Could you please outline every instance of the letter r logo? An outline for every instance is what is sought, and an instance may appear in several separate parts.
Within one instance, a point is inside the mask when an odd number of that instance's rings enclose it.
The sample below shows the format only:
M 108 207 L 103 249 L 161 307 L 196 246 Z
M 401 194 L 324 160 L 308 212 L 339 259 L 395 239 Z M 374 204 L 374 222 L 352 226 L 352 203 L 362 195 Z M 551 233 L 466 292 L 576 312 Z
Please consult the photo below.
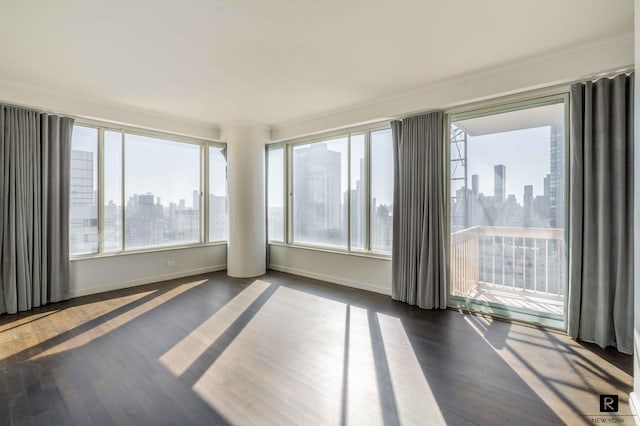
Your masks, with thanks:
M 618 412 L 618 395 L 600 395 L 600 412 Z

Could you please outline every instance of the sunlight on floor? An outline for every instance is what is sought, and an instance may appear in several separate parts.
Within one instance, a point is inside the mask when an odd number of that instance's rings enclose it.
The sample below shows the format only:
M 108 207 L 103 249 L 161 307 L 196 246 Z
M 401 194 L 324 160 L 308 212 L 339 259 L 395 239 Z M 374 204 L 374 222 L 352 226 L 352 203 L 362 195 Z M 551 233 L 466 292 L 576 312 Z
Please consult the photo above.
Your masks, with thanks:
M 346 372 L 343 391 L 345 424 L 357 424 L 378 425 L 384 424 L 383 407 L 376 372 L 376 366 L 367 310 L 353 306 L 349 306 L 348 343 L 348 350 L 345 351 L 347 372 Z
M 398 412 L 398 416 L 405 424 L 424 424 L 437 425 L 446 423 L 431 388 L 424 375 L 401 322 L 398 318 L 382 314 L 377 314 L 383 341 Z
M 171 372 L 176 376 L 182 375 L 192 363 L 205 352 L 207 348 L 217 340 L 238 318 L 271 284 L 260 280 L 256 280 L 224 306 L 161 357 L 160 362 Z
M 520 327 L 518 333 L 505 324 L 493 324 L 492 320 L 481 317 L 466 315 L 465 321 L 504 361 L 530 388 L 536 394 L 555 412 L 558 417 L 568 424 L 574 424 L 585 421 L 585 415 L 597 415 L 599 411 L 599 394 L 619 394 L 614 381 L 625 382 L 630 380 L 629 376 L 621 370 L 608 363 L 605 371 L 601 366 L 605 361 L 592 352 L 585 349 L 575 342 L 561 340 L 552 333 L 547 334 L 547 339 L 543 341 L 527 334 L 528 328 Z M 544 359 L 528 356 L 533 345 L 550 349 L 548 358 Z M 586 376 L 586 372 L 600 376 L 608 384 L 595 389 Z M 571 384 L 559 379 L 568 370 L 581 379 L 581 385 Z M 626 401 L 627 395 L 620 395 L 620 401 Z
M 78 348 L 113 331 L 138 317 L 167 302 L 173 298 L 207 281 L 201 280 L 180 285 L 165 292 L 142 304 L 124 312 L 83 332 L 30 358 L 30 360 L 34 360 L 71 350 Z
M 293 422 L 303 424 L 338 424 L 340 417 L 343 349 L 346 305 L 280 286 L 240 332 L 234 340 L 193 386 L 194 391 L 233 424 L 280 424 Z M 260 417 L 247 417 L 248 413 L 261 413 Z M 255 410 L 243 410 L 244 405 L 252 405 Z M 287 418 L 280 417 L 283 412 L 291 416 Z M 310 341 L 317 341 L 313 345 L 305 344 Z M 298 379 L 302 375 L 306 378 L 302 381 Z M 251 382 L 251 388 L 243 385 Z
M 445 424 L 444 419 L 400 320 L 393 317 L 286 287 L 279 287 L 265 298 L 269 284 L 258 280 L 201 325 L 162 357 L 161 361 L 175 376 L 198 373 L 192 390 L 232 424 L 355 424 L 380 425 L 390 423 L 423 424 Z M 260 297 L 262 301 L 251 314 L 243 311 Z M 194 363 L 205 359 L 210 365 L 193 370 Z M 217 337 L 223 334 L 229 338 L 223 347 Z

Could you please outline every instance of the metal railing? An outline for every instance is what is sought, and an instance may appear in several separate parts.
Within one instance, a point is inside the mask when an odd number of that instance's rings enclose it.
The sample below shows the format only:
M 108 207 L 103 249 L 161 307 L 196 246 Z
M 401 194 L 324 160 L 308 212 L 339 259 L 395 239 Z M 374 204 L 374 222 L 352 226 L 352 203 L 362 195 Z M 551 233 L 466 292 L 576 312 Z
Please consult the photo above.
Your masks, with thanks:
M 481 286 L 503 290 L 529 292 L 541 295 L 561 296 L 563 292 L 562 282 L 564 230 L 556 228 L 528 228 L 488 227 L 484 226 L 466 229 L 451 234 L 451 254 L 450 261 L 451 283 L 451 294 L 455 296 L 468 296 Z

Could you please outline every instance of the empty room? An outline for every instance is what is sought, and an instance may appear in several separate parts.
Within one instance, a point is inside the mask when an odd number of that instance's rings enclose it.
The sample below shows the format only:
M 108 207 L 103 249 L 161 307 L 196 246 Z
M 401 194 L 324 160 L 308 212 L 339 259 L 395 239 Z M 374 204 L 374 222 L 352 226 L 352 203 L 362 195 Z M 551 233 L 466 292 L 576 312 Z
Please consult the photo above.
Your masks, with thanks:
M 640 158 L 635 64 L 640 58 L 640 0 L 436 1 L 294 1 L 219 0 L 1 1 L 0 9 L 0 181 L 0 425 L 545 425 L 640 424 L 640 254 Z

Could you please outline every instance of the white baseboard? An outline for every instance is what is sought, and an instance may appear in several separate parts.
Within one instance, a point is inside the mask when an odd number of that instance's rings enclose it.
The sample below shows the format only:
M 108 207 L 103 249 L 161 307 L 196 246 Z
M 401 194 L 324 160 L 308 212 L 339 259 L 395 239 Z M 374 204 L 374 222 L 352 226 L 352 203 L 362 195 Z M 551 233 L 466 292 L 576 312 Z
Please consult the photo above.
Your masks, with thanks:
M 639 396 L 637 392 L 631 392 L 629 396 L 629 404 L 631 412 L 633 415 L 633 421 L 634 419 L 636 425 L 640 426 L 640 403 Z
M 290 267 L 272 264 L 270 264 L 267 268 L 283 272 L 328 282 L 345 286 L 391 296 L 391 289 L 384 288 L 364 282 L 349 280 L 339 277 L 323 274 L 308 271 Z
M 200 268 L 153 276 L 127 281 L 107 284 L 102 286 L 84 289 L 74 290 L 67 293 L 67 298 L 73 298 L 95 294 L 99 293 L 127 288 L 164 281 L 196 275 L 217 271 L 224 270 L 227 268 L 226 264 Z

